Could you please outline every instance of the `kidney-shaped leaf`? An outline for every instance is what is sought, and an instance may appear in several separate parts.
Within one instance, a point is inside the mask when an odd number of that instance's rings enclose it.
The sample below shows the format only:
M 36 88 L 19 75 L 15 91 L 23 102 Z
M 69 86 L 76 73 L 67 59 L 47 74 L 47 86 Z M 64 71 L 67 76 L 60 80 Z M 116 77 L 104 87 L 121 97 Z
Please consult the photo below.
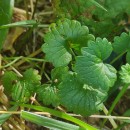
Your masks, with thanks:
M 86 46 L 89 40 L 93 40 L 94 38 L 93 36 L 89 34 L 89 31 L 87 27 L 85 26 L 81 26 L 81 25 L 78 21 L 65 19 L 62 21 L 58 21 L 57 24 L 53 24 L 50 29 L 50 32 L 47 33 L 44 38 L 45 42 L 46 43 L 42 46 L 42 50 L 46 53 L 46 59 L 51 62 L 52 62 L 55 67 L 65 66 L 69 64 L 69 63 L 72 59 L 71 50 L 70 48 L 74 48 L 76 50 L 80 51 L 80 49 L 82 46 Z
M 130 50 L 130 35 L 128 35 L 128 34 L 123 32 L 121 35 L 122 36 L 116 36 L 114 39 L 114 43 L 112 44 L 115 52 L 118 53 L 122 53 L 126 51 Z
M 97 37 L 96 42 L 90 42 L 90 43 L 87 48 L 82 48 L 82 56 L 78 56 L 76 60 L 75 70 L 82 81 L 87 84 L 93 87 L 94 88 L 99 89 L 101 91 L 107 92 L 109 89 L 110 86 L 111 88 L 114 84 L 116 80 L 116 72 L 115 68 L 108 64 L 103 63 L 103 60 L 107 59 L 110 55 L 112 51 L 112 47 L 111 43 L 108 42 L 107 39 L 102 39 L 98 38 Z
M 49 84 L 45 84 L 39 88 L 37 92 L 37 93 L 39 100 L 40 100 L 46 105 L 53 105 L 55 107 L 59 105 L 59 99 L 57 94 L 57 90 L 56 86 L 54 86 Z
M 67 75 L 63 81 L 59 86 L 59 95 L 61 100 L 61 104 L 67 107 L 67 109 L 74 112 L 75 113 L 83 115 L 90 115 L 94 113 L 100 109 L 101 109 L 101 104 L 103 100 L 106 95 L 101 93 L 99 94 L 97 90 L 91 89 L 91 87 L 87 85 L 80 82 L 75 73 L 71 73 Z
M 113 46 L 114 51 L 119 54 L 122 53 L 123 54 L 127 52 L 126 57 L 127 62 L 130 63 L 130 33 L 128 34 L 123 32 L 121 35 L 122 36 L 118 36 L 114 38 L 114 43 L 112 44 Z

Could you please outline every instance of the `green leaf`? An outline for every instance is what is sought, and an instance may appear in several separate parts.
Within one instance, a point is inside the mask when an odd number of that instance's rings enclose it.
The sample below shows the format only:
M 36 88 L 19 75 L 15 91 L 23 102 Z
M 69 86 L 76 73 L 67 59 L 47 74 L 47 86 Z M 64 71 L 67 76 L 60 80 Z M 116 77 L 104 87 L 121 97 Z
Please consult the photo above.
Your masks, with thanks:
M 4 92 L 8 95 L 12 94 L 11 93 L 10 89 L 11 90 L 13 86 L 13 81 L 17 80 L 18 79 L 16 74 L 14 72 L 10 71 L 6 71 L 2 77 L 2 83 L 4 87 Z
M 89 34 L 89 31 L 87 27 L 85 26 L 81 26 L 81 25 L 78 21 L 65 19 L 64 20 L 60 20 L 56 23 L 58 24 L 53 24 L 50 29 L 50 32 L 47 33 L 44 38 L 45 42 L 45 44 L 43 44 L 42 49 L 46 54 L 46 59 L 50 62 L 52 62 L 55 67 L 65 66 L 69 64 L 69 63 L 72 59 L 71 48 L 73 48 L 78 51 L 80 51 L 80 48 L 83 46 L 87 46 L 87 44 L 89 40 L 93 40 L 94 38 L 93 36 Z
M 30 112 L 22 111 L 21 116 L 23 118 L 28 121 L 35 123 L 38 125 L 43 126 L 47 128 L 49 128 L 53 130 L 87 130 L 78 126 L 67 123 L 60 121 L 54 119 L 39 115 L 34 114 Z
M 14 0 L 0 0 L 0 26 L 3 25 L 10 23 L 12 15 L 12 11 L 14 4 Z M 2 29 L 4 30 L 0 30 L 0 50 L 1 50 L 5 39 L 8 31 L 7 29 Z
M 112 44 L 115 52 L 119 54 L 127 51 L 130 50 L 130 33 L 128 36 L 128 34 L 123 32 L 121 35 L 122 36 L 116 36 L 114 39 L 114 43 Z
M 12 99 L 17 102 L 27 102 L 29 100 L 32 93 L 28 90 L 26 83 L 21 81 L 19 81 L 13 86 L 12 93 Z
M 119 73 L 120 73 L 120 77 L 123 83 L 128 84 L 130 83 L 130 64 L 127 63 L 126 65 L 122 65 L 121 70 Z
M 27 82 L 30 82 L 34 84 L 40 84 L 41 76 L 39 75 L 37 70 L 30 68 L 31 69 L 27 69 L 27 71 L 25 71 L 23 75 L 23 79 L 21 79 Z
M 127 52 L 126 57 L 127 62 L 130 63 L 130 33 L 128 34 L 123 32 L 121 35 L 122 36 L 118 36 L 114 38 L 114 42 L 113 45 L 114 51 L 118 54 L 122 54 L 120 53 L 124 54 L 126 52 Z
M 58 91 L 56 87 L 48 84 L 47 86 L 47 84 L 42 86 L 38 89 L 37 93 L 39 101 L 41 100 L 45 105 L 53 105 L 55 107 L 59 105 L 59 98 L 57 92 Z
M 51 78 L 56 85 L 60 83 L 65 75 L 67 72 L 68 74 L 68 69 L 70 68 L 67 67 L 57 67 L 59 68 L 54 68 L 51 72 Z
M 63 80 L 63 81 L 59 86 L 59 94 L 61 101 L 62 105 L 64 105 L 69 111 L 73 111 L 74 113 L 79 114 L 86 116 L 86 115 L 90 115 L 96 112 L 100 109 L 101 109 L 102 105 L 101 104 L 103 100 L 106 95 L 101 93 L 99 95 L 98 91 L 97 91 L 93 89 L 89 86 L 80 82 L 75 73 L 71 73 L 65 76 L 67 77 Z M 100 95 L 100 98 L 97 97 Z
M 116 77 L 116 72 L 115 68 L 108 64 L 103 63 L 103 60 L 106 60 L 110 55 L 112 51 L 112 47 L 111 43 L 108 42 L 107 39 L 104 38 L 104 39 L 97 38 L 96 41 L 97 42 L 90 42 L 87 48 L 82 48 L 82 56 L 78 56 L 76 60 L 75 70 L 82 81 L 87 84 L 93 87 L 94 88 L 99 89 L 99 91 L 102 91 L 107 92 L 109 89 L 110 86 L 111 88 L 114 84 L 116 80 L 117 76 Z
M 31 68 L 24 72 L 23 77 L 18 79 L 17 83 L 13 85 L 12 94 L 13 101 L 14 100 L 20 102 L 25 102 L 29 101 L 30 97 L 35 93 L 36 93 L 37 89 L 41 86 L 41 81 L 40 83 L 41 77 L 38 73 L 38 71 Z
M 51 84 L 45 84 L 43 85 L 37 90 L 38 100 L 41 101 L 46 105 L 53 105 L 54 107 L 58 106 L 60 102 L 59 99 L 57 92 L 58 92 L 58 85 L 62 82 L 63 78 L 64 77 L 65 77 L 68 72 L 68 67 L 56 67 L 58 68 L 54 68 L 51 72 L 51 76 L 52 82 Z

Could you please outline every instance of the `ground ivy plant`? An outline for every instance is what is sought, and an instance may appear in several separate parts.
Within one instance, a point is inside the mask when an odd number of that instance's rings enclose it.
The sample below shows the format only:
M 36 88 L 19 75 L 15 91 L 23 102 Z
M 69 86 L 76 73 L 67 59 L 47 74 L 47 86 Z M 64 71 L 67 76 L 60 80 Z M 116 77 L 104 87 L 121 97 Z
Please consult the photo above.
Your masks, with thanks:
M 126 60 L 129 61 L 129 45 L 130 47 L 129 41 L 130 37 L 129 34 L 123 33 L 122 32 L 121 36 L 115 37 L 113 44 L 105 38 L 98 38 L 100 37 L 95 38 L 89 31 L 88 27 L 81 25 L 79 21 L 66 19 L 62 19 L 55 23 L 50 26 L 49 31 L 44 38 L 45 42 L 42 47 L 43 52 L 46 54 L 46 59 L 53 64 L 54 68 L 51 75 L 52 79 L 52 83 L 48 85 L 45 91 L 49 92 L 44 97 L 48 96 L 49 102 L 51 104 L 57 105 L 57 103 L 62 105 L 68 109 L 68 111 L 72 111 L 75 113 L 83 115 L 90 115 L 102 109 L 103 107 L 103 103 L 107 97 L 108 92 L 110 88 L 114 86 L 114 85 L 117 80 L 118 73 L 115 67 L 111 64 L 117 60 L 126 52 L 127 52 Z M 126 79 L 125 78 L 129 79 L 130 75 L 129 64 L 127 64 L 120 73 L 120 78 Z M 111 53 L 115 53 L 117 57 L 113 59 L 111 57 Z
M 129 62 L 130 56 L 129 54 L 130 50 L 130 35 L 126 33 L 122 33 L 121 35 L 114 38 L 113 43 L 109 42 L 106 38 L 95 37 L 94 35 L 90 34 L 87 26 L 81 25 L 81 23 L 75 20 L 71 20 L 64 18 L 50 25 L 49 31 L 47 33 L 44 38 L 45 43 L 42 45 L 42 49 L 45 54 L 46 60 L 52 64 L 54 68 L 51 71 L 50 80 L 43 84 L 41 81 L 41 76 L 37 70 L 31 69 L 26 70 L 22 75 L 22 77 L 18 77 L 14 72 L 10 71 L 5 72 L 2 78 L 2 82 L 5 89 L 5 93 L 9 95 L 17 103 L 28 103 L 31 96 L 37 93 L 37 100 L 43 102 L 45 106 L 51 105 L 54 107 L 61 105 L 65 107 L 69 111 L 85 116 L 93 114 L 103 109 L 103 104 L 107 98 L 109 90 L 115 85 L 118 79 L 122 80 L 121 81 L 121 85 L 125 85 L 126 90 L 130 83 L 130 66 Z M 122 57 L 126 59 L 127 63 L 121 63 L 119 67 L 115 67 L 114 63 L 118 61 Z M 113 58 L 113 52 L 115 56 Z

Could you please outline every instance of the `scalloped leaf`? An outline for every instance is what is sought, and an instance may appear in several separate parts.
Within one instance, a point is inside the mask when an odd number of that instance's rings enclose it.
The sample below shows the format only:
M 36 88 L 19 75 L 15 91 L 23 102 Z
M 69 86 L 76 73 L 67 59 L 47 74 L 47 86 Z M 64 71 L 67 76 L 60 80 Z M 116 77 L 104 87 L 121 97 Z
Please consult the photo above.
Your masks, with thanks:
M 20 102 L 24 102 L 24 103 L 28 101 L 30 98 L 31 94 L 29 90 L 28 90 L 25 82 L 19 81 L 14 85 L 13 86 L 12 91 L 11 95 L 12 93 L 12 99 L 15 101 Z
M 40 83 L 41 77 L 38 73 L 38 71 L 31 68 L 26 71 L 24 73 L 22 78 L 19 78 L 17 83 L 13 85 L 12 92 L 12 96 L 13 100 L 23 102 L 27 102 L 34 93 L 36 93 L 37 89 L 41 86 L 41 81 Z
M 30 82 L 38 84 L 40 84 L 41 76 L 39 75 L 37 70 L 30 68 L 31 69 L 27 69 L 23 74 L 23 79 L 21 79 L 27 81 L 25 82 Z
M 14 72 L 10 71 L 6 71 L 2 77 L 2 83 L 4 87 L 4 92 L 8 95 L 12 94 L 11 93 L 10 89 L 11 90 L 13 86 L 13 81 L 17 80 L 18 79 L 16 74 Z
M 68 68 L 69 70 L 68 66 L 66 67 L 62 67 L 54 68 L 51 72 L 51 77 L 52 81 L 56 84 L 54 85 L 58 85 L 62 80 L 66 73 L 68 73 Z
M 99 89 L 99 91 L 107 92 L 110 89 L 108 88 L 113 86 L 115 82 L 117 77 L 116 75 L 116 71 L 114 67 L 108 64 L 103 63 L 103 60 L 107 59 L 110 55 L 112 51 L 112 47 L 111 43 L 106 40 L 108 39 L 104 39 L 98 38 L 97 37 L 96 42 L 90 42 L 86 48 L 82 48 L 82 56 L 78 56 L 76 59 L 76 63 L 75 68 L 74 68 L 78 75 L 81 80 L 85 83 L 93 87 L 94 88 Z
M 61 104 L 65 106 L 69 111 L 73 111 L 75 113 L 83 115 L 90 115 L 96 112 L 101 109 L 102 109 L 102 102 L 104 98 L 106 95 L 98 92 L 87 85 L 84 84 L 80 82 L 75 73 L 70 72 L 65 78 L 61 84 L 59 86 L 59 95 L 61 100 Z
M 130 34 L 125 33 L 123 32 L 120 36 L 116 36 L 114 39 L 114 43 L 112 44 L 113 46 L 113 48 L 116 53 L 120 53 L 127 52 L 129 49 L 130 51 Z
M 127 54 L 126 55 L 126 59 L 129 64 L 130 62 L 130 33 L 128 34 L 123 32 L 121 35 L 114 38 L 114 43 L 112 44 L 115 52 L 119 54 L 121 54 L 122 52 L 122 54 L 126 52 Z
M 123 83 L 128 84 L 130 84 L 130 64 L 127 63 L 126 65 L 122 65 L 121 70 L 119 73 L 120 75 L 120 77 Z
M 12 93 L 12 97 L 14 101 L 21 102 L 25 103 L 29 101 L 30 97 L 34 95 L 40 86 L 41 85 L 30 83 L 32 82 L 20 80 L 15 84 L 13 86 L 12 91 L 11 95 Z
M 77 51 L 80 52 L 81 47 L 86 46 L 89 40 L 94 40 L 94 36 L 90 34 L 88 28 L 85 26 L 81 26 L 81 25 L 78 21 L 65 19 L 64 20 L 60 20 L 55 24 L 51 25 L 50 32 L 47 33 L 44 38 L 45 42 L 42 47 L 43 52 L 47 53 L 46 54 L 46 59 L 50 62 L 52 62 L 55 67 L 65 66 L 69 64 L 69 63 L 72 59 L 71 48 L 72 48 Z
M 49 84 L 46 84 L 42 86 L 38 89 L 37 93 L 38 95 L 38 99 L 44 103 L 46 105 L 53 105 L 54 107 L 59 105 L 59 98 L 57 94 L 57 88 L 56 87 Z

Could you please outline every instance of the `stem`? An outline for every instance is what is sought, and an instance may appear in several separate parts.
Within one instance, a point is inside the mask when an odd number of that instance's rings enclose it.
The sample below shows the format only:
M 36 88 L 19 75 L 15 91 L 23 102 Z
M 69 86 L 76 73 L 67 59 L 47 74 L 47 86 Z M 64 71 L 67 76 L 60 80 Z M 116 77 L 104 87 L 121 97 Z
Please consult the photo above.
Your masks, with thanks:
M 44 74 L 48 81 L 51 81 L 51 79 L 45 71 L 43 71 Z
M 41 62 L 46 62 L 46 60 L 44 59 L 33 58 L 27 57 L 23 57 L 23 59 L 28 60 Z
M 33 58 L 20 56 L 18 57 L 3 57 L 4 60 L 14 60 L 17 59 L 17 60 L 22 58 L 22 59 L 26 60 L 30 61 L 28 60 L 33 61 L 44 62 L 48 62 L 44 59 L 38 58 Z M 12 62 L 13 62 L 14 61 L 12 61 Z
M 44 74 L 48 81 L 51 81 L 51 79 L 45 71 L 44 68 L 45 70 L 45 62 L 44 62 L 41 68 L 40 76 L 41 75 L 43 75 Z
M 38 15 L 50 15 L 54 13 L 53 11 L 49 11 L 45 12 L 39 12 Z
M 2 57 L 0 53 L 0 69 L 1 67 L 2 61 Z
M 126 53 L 126 51 L 120 54 L 109 63 L 112 64 L 117 61 L 120 57 Z
M 70 50 L 74 58 L 76 57 L 75 53 L 74 52 L 71 47 Z
M 26 11 L 26 15 L 27 19 L 29 19 L 28 6 L 27 2 L 28 1 L 24 0 L 25 9 Z
M 36 0 L 34 9 L 32 13 L 32 18 L 33 20 L 36 12 L 38 0 Z
M 117 125 L 113 118 L 109 118 L 109 120 L 114 129 L 118 128 L 117 127 Z M 106 107 L 104 105 L 103 110 L 106 115 L 108 115 L 108 111 Z
M 125 84 L 125 85 L 115 99 L 107 114 L 108 115 L 110 115 L 118 102 L 126 91 L 129 85 L 127 84 Z M 107 119 L 105 119 L 102 124 L 102 127 L 104 127 L 105 123 L 106 123 Z
M 31 58 L 39 54 L 40 52 L 41 54 L 41 49 L 38 49 L 38 50 L 29 55 L 28 57 Z M 23 59 L 14 65 L 16 66 L 14 67 L 17 67 L 24 63 L 25 61 L 26 63 L 25 59 Z
M 10 67 L 19 77 L 23 77 L 22 74 L 17 70 L 14 67 L 10 65 Z M 8 62 L 5 59 L 4 62 L 8 64 Z M 3 57 L 0 55 L 0 60 L 1 60 Z M 0 67 L 1 67 L 1 64 L 0 64 Z M 1 62 L 1 61 L 0 61 Z
M 24 57 L 22 56 L 21 56 L 17 58 L 11 62 L 2 67 L 0 67 L 1 68 L 6 68 L 12 65 L 22 58 Z

